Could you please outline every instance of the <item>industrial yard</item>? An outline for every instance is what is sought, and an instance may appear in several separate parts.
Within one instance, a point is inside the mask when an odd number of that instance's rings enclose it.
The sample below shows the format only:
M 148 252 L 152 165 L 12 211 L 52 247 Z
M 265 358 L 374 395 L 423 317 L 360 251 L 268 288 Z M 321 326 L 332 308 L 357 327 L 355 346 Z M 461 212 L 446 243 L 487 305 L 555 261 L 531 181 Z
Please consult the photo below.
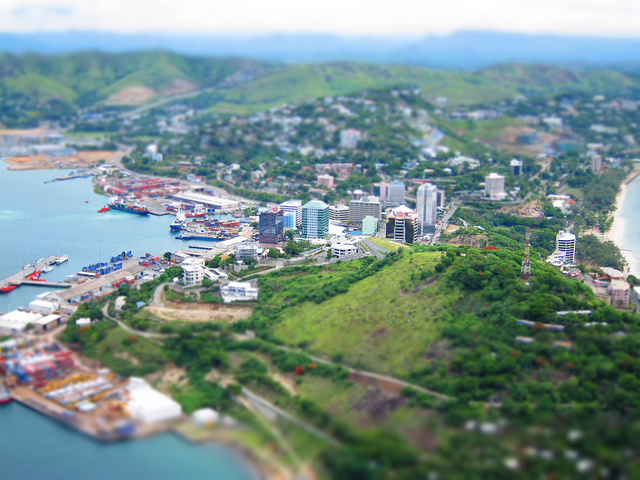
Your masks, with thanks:
M 97 439 L 107 441 L 148 435 L 164 431 L 168 428 L 168 421 L 182 418 L 181 406 L 169 397 L 155 390 L 143 379 L 122 377 L 105 368 L 94 366 L 92 362 L 76 354 L 54 341 L 46 339 L 21 339 L 6 341 L 0 344 L 0 374 L 4 376 L 5 382 L 12 390 L 13 398 L 25 405 L 75 428 Z

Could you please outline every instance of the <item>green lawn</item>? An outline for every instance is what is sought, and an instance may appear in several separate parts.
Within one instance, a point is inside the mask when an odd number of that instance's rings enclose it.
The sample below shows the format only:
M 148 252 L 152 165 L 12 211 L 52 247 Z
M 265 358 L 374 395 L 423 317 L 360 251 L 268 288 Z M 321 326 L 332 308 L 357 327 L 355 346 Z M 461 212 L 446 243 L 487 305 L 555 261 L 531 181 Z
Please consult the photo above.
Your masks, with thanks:
M 403 244 L 393 241 L 382 238 L 371 238 L 367 240 L 376 245 L 389 251 L 395 251 L 399 249 Z

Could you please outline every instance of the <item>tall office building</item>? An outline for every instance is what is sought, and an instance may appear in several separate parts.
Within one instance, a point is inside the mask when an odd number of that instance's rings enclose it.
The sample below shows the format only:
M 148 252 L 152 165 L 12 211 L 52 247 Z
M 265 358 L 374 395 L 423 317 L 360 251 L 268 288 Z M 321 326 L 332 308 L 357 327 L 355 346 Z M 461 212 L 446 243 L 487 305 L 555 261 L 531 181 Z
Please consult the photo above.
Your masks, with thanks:
M 298 229 L 302 224 L 302 200 L 290 200 L 280 204 L 280 209 L 284 212 L 294 212 L 296 215 L 296 222 Z
M 565 253 L 565 258 L 567 263 L 575 264 L 576 256 L 576 235 L 571 233 L 560 230 L 556 237 L 556 250 Z
M 520 160 L 516 159 L 512 159 L 510 163 L 510 170 L 513 175 L 518 176 L 522 175 L 523 171 L 523 162 Z
M 485 177 L 485 192 L 486 196 L 493 200 L 502 200 L 506 197 L 505 186 L 505 177 L 496 173 L 492 173 Z
M 350 210 L 349 206 L 343 205 L 334 205 L 329 207 L 329 215 L 330 223 L 336 225 L 346 225 L 349 218 L 349 214 Z
M 385 202 L 387 200 L 389 183 L 384 182 L 380 182 L 378 183 L 374 183 L 374 195 L 378 197 L 379 198 L 381 202 Z
M 284 229 L 286 233 L 287 230 L 297 230 L 297 216 L 295 212 L 287 211 L 289 212 L 283 212 Z
M 392 213 L 387 217 L 386 232 L 386 238 L 389 238 L 406 243 L 415 243 L 417 240 L 417 231 L 416 218 L 415 214 L 408 214 L 402 211 Z
M 328 235 L 329 219 L 329 206 L 325 203 L 319 200 L 312 200 L 303 206 L 302 211 L 302 237 L 308 239 L 323 238 Z
M 600 174 L 602 170 L 602 158 L 601 156 L 596 154 L 592 156 L 591 161 L 591 168 L 594 174 L 599 175 L 601 175 Z
M 261 212 L 259 218 L 259 244 L 274 245 L 284 240 L 284 221 L 282 209 L 276 208 L 277 209 L 272 209 Z
M 405 196 L 406 188 L 404 182 L 392 182 L 388 184 L 388 193 L 387 198 L 385 203 L 392 205 L 399 205 L 405 202 Z
M 418 223 L 420 235 L 423 235 L 427 233 L 434 233 L 437 222 L 437 187 L 429 182 L 420 186 L 417 190 L 417 201 Z
M 352 200 L 349 204 L 349 220 L 354 223 L 360 224 L 363 220 L 368 215 L 380 220 L 382 216 L 382 205 L 378 198 L 374 196 L 366 196 L 359 200 Z

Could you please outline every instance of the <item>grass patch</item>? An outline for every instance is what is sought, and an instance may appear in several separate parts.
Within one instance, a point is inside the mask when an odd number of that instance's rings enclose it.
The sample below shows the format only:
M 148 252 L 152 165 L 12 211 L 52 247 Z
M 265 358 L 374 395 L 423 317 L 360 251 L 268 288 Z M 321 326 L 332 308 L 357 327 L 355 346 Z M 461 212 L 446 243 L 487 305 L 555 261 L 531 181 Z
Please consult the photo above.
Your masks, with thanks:
M 403 293 L 401 285 L 406 278 L 425 269 L 433 268 L 440 257 L 440 252 L 427 252 L 408 255 L 382 271 L 351 286 L 348 293 L 335 296 L 320 304 L 306 302 L 282 311 L 282 321 L 272 327 L 275 338 L 293 345 L 307 345 L 310 351 L 329 356 L 342 354 L 346 363 L 385 373 L 405 376 L 420 363 L 428 344 L 438 336 L 440 329 L 438 322 L 459 297 L 459 292 L 444 289 L 436 282 L 428 287 L 409 293 Z
M 372 243 L 376 245 L 389 251 L 396 251 L 403 245 L 397 242 L 396 242 L 381 238 L 369 238 L 368 240 Z

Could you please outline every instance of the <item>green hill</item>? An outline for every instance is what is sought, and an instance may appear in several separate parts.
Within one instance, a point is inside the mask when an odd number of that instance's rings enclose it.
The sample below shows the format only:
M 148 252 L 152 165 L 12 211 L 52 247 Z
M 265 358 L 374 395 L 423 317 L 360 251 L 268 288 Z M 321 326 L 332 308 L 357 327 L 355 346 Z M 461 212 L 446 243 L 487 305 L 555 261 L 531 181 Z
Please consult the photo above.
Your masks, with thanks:
M 333 96 L 393 86 L 411 86 L 420 88 L 424 94 L 447 97 L 452 103 L 473 104 L 512 98 L 518 94 L 542 94 L 566 91 L 592 93 L 621 92 L 637 86 L 634 79 L 622 73 L 610 71 L 572 71 L 555 67 L 513 64 L 500 65 L 469 73 L 400 65 L 379 65 L 350 62 L 336 62 L 285 66 L 238 58 L 212 58 L 188 56 L 164 51 L 111 54 L 96 52 L 86 52 L 55 56 L 28 54 L 19 56 L 6 54 L 0 55 L 0 85 L 5 99 L 21 95 L 31 97 L 36 101 L 60 100 L 72 106 L 90 106 L 130 87 L 143 87 L 151 90 L 153 95 L 166 95 L 215 86 L 215 91 L 202 93 L 194 103 L 199 108 L 209 108 L 219 112 L 249 113 L 285 103 L 292 103 L 325 96 Z

